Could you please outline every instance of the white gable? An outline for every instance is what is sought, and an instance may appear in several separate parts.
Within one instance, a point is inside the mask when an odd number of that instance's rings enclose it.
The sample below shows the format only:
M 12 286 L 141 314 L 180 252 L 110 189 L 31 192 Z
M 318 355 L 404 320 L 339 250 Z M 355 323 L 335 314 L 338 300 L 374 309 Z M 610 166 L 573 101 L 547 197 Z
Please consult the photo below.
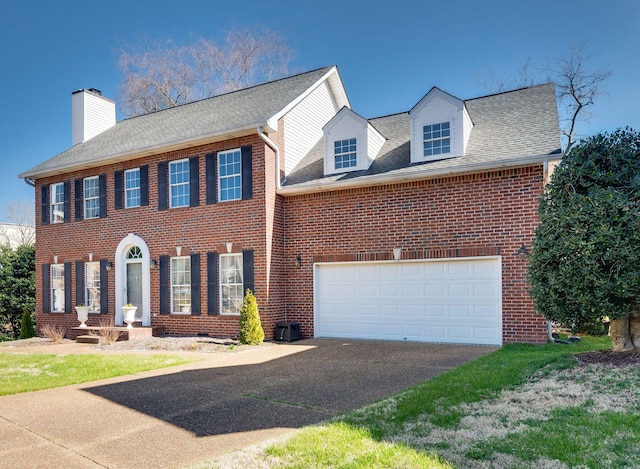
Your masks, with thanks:
M 380 134 L 367 120 L 349 108 L 343 107 L 327 124 L 324 128 L 324 175 L 368 169 L 380 150 L 385 141 L 385 137 Z M 348 142 L 355 143 L 356 160 L 354 165 L 342 166 L 336 164 L 336 142 Z
M 469 116 L 463 101 L 435 87 L 409 112 L 411 123 L 411 162 L 415 163 L 464 156 L 473 124 Z M 432 128 L 448 127 L 448 140 L 445 141 L 445 134 L 443 133 L 440 138 L 434 138 L 437 149 L 431 154 L 425 154 L 425 127 Z

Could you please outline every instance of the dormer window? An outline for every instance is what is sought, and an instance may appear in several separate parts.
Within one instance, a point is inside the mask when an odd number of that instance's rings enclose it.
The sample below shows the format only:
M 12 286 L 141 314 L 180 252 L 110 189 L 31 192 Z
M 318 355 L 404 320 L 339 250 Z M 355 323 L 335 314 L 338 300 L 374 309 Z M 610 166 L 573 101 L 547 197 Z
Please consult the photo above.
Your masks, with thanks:
M 356 138 L 351 138 L 334 142 L 334 147 L 335 169 L 341 169 L 353 167 L 357 166 L 357 161 Z
M 424 152 L 423 156 L 429 156 L 450 153 L 451 149 L 450 132 L 450 122 L 436 123 L 438 124 L 426 125 L 423 128 L 423 144 Z
M 324 174 L 326 175 L 365 170 L 369 168 L 385 142 L 385 138 L 365 119 L 350 109 L 345 107 L 340 110 L 323 128 L 324 136 Z

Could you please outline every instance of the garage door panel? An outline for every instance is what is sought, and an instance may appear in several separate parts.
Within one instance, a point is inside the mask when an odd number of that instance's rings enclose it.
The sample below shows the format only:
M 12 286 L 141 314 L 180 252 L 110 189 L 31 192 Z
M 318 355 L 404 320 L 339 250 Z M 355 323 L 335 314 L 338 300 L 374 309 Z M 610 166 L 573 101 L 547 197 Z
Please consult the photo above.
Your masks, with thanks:
M 315 336 L 322 337 L 360 338 L 501 345 L 501 297 L 500 260 L 496 258 L 483 259 L 446 260 L 374 263 L 317 264 L 315 274 Z

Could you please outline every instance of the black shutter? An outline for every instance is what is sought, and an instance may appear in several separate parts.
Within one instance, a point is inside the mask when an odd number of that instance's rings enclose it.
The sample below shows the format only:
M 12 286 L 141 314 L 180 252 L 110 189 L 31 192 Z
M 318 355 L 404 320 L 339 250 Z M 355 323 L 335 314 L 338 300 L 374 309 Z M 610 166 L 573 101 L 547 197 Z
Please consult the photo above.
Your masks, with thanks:
M 169 314 L 169 300 L 170 296 L 169 291 L 169 256 L 165 255 L 161 255 L 159 258 L 160 268 L 159 266 L 160 282 L 160 314 Z
M 123 190 L 124 182 L 123 184 L 124 176 L 124 170 L 119 170 L 114 172 L 114 209 L 118 210 L 123 208 Z
M 76 261 L 76 305 L 85 304 L 85 287 L 84 278 L 85 280 L 84 273 L 84 262 L 80 260 L 81 261 Z
M 107 187 L 106 174 L 100 174 L 99 177 L 99 218 L 107 218 Z
M 189 159 L 189 165 L 190 177 L 189 181 L 190 185 L 190 206 L 195 207 L 199 206 L 200 201 L 199 196 L 199 157 L 193 157 Z
M 108 272 L 107 268 L 108 262 L 106 259 L 101 259 L 100 262 L 100 314 L 107 314 L 109 306 L 108 287 Z
M 207 297 L 208 295 L 207 311 L 208 315 L 218 315 L 218 253 L 214 252 L 209 252 L 207 255 Z
M 83 219 L 83 179 L 76 179 L 74 182 L 74 187 L 75 209 L 75 220 L 77 221 Z
M 255 294 L 254 287 L 254 250 L 246 250 L 242 251 L 243 261 L 243 297 L 245 294 L 247 289 L 250 289 L 253 294 Z
M 159 162 L 158 165 L 158 211 L 167 210 L 168 206 L 167 181 L 167 162 Z
M 71 262 L 64 262 L 64 287 L 65 303 L 64 312 L 69 313 L 72 311 L 71 302 L 72 304 L 71 286 Z
M 42 264 L 42 313 L 50 313 L 50 297 L 51 293 L 50 288 L 50 264 Z
M 242 146 L 241 149 L 242 180 L 242 200 L 251 199 L 253 195 L 252 186 L 252 146 Z
M 63 183 L 64 208 L 64 222 L 71 222 L 71 191 L 70 182 L 68 181 Z
M 140 173 L 140 206 L 148 206 L 149 202 L 149 188 L 148 169 L 148 165 L 144 165 L 139 167 Z
M 200 254 L 195 253 L 190 255 L 191 266 L 190 264 L 191 280 L 191 315 L 201 315 L 201 285 L 200 262 Z
M 45 225 L 49 224 L 50 219 L 49 208 L 49 203 L 48 199 L 49 193 L 49 185 L 45 185 L 41 187 L 41 225 Z
M 217 153 L 211 153 L 206 155 L 206 200 L 206 204 L 213 204 L 217 203 L 218 194 L 217 193 Z

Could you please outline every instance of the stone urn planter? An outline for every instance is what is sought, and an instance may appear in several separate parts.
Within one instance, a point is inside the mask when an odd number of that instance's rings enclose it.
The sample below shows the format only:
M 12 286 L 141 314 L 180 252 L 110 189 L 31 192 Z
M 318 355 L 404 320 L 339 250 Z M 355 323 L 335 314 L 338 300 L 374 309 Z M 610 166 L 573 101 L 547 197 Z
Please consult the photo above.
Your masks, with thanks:
M 131 329 L 133 328 L 132 324 L 135 320 L 135 314 L 138 306 L 134 306 L 130 304 L 126 304 L 128 305 L 122 306 L 122 309 L 124 317 L 124 322 L 127 323 L 127 329 Z
M 75 307 L 77 314 L 78 319 L 80 323 L 80 328 L 87 328 L 87 325 L 85 324 L 88 319 L 88 315 L 89 307 L 87 306 L 81 305 L 77 305 L 79 306 L 75 306 Z

